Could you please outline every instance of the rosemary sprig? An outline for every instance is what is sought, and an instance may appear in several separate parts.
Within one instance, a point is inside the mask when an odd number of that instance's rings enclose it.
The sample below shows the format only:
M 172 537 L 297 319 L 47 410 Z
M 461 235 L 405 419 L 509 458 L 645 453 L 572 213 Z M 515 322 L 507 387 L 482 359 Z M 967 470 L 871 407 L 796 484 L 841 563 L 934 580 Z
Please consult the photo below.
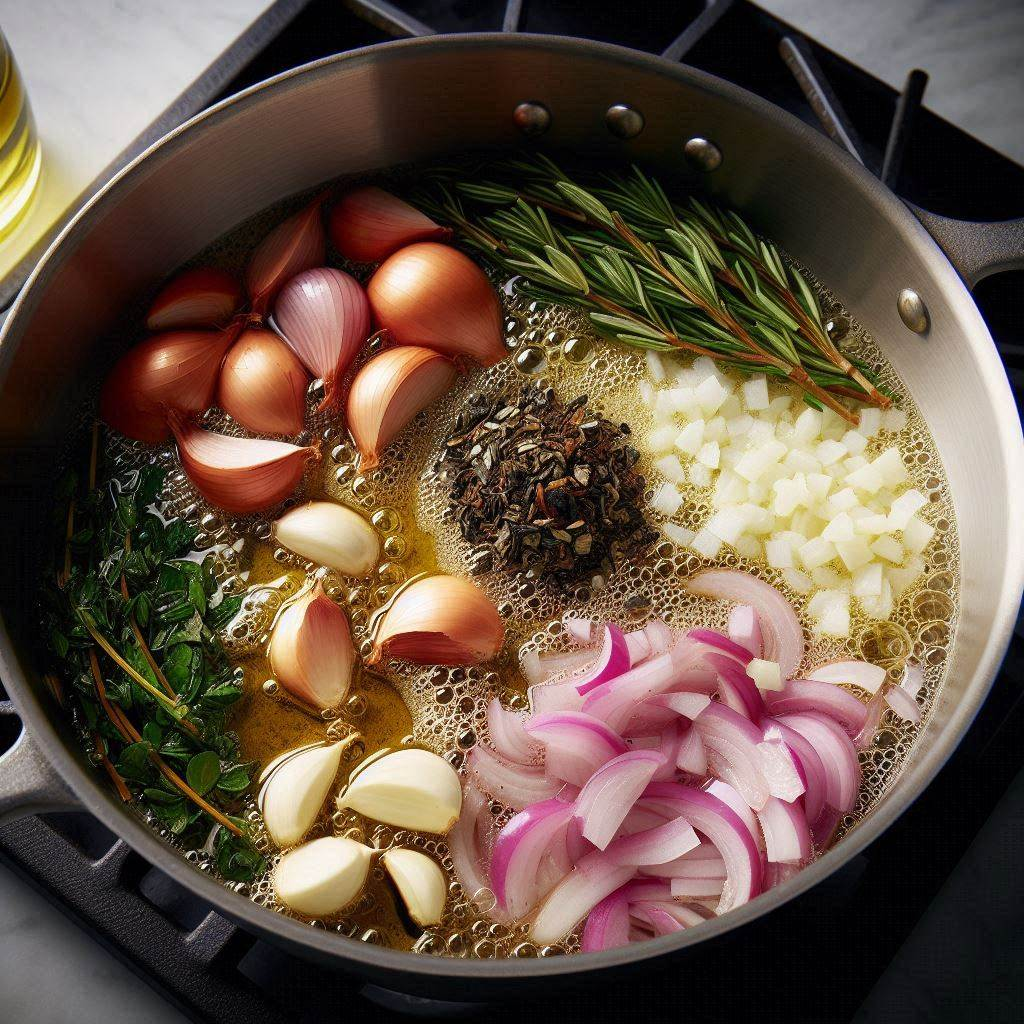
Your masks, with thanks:
M 80 483 L 73 472 L 63 479 L 55 524 L 59 539 L 56 582 L 45 591 L 44 617 L 50 642 L 55 689 L 91 749 L 93 760 L 107 772 L 122 799 L 145 808 L 162 826 L 192 845 L 201 846 L 215 825 L 214 856 L 222 877 L 247 881 L 263 871 L 263 859 L 250 842 L 246 823 L 236 815 L 251 784 L 251 765 L 238 762 L 237 740 L 227 729 L 227 710 L 243 696 L 216 632 L 237 610 L 241 598 L 224 594 L 212 572 L 212 557 L 200 562 L 190 559 L 195 531 L 180 520 L 165 520 L 158 506 L 164 471 L 153 465 L 98 480 L 99 447 L 94 433 L 87 480 Z
M 633 175 L 610 177 L 587 190 L 544 155 L 536 154 L 491 166 L 486 177 L 442 167 L 432 174 L 434 184 L 415 196 L 417 203 L 452 225 L 491 262 L 523 277 L 518 286 L 534 298 L 583 306 L 599 331 L 631 345 L 664 349 L 677 348 L 710 357 L 746 371 L 759 371 L 788 379 L 804 390 L 809 405 L 830 407 L 849 422 L 858 422 L 842 398 L 889 405 L 860 368 L 840 353 L 828 335 L 816 297 L 801 274 L 786 266 L 773 245 L 757 236 L 734 211 L 718 210 L 695 200 L 687 210 L 674 205 L 658 182 L 634 168 Z

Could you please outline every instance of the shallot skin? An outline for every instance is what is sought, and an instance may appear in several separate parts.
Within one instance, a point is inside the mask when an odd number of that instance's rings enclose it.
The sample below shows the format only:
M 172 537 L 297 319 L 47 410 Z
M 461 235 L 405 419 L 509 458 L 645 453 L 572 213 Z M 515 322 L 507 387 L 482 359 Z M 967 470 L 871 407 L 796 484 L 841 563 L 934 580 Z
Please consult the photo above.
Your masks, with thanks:
M 272 331 L 251 329 L 243 332 L 225 357 L 221 370 L 218 388 L 218 404 L 238 422 L 255 433 L 293 436 L 303 430 L 307 389 L 309 378 L 300 360 Z
M 332 243 L 345 258 L 359 263 L 378 263 L 402 247 L 418 241 L 432 240 L 443 241 L 451 237 L 452 231 L 436 223 L 417 209 L 396 196 L 376 186 L 366 186 L 350 190 L 337 201 L 329 215 L 329 233 Z
M 241 285 L 233 275 L 221 269 L 210 267 L 199 267 L 177 274 L 161 288 L 151 304 L 147 314 L 146 325 L 149 330 L 158 331 L 189 327 L 219 327 L 225 325 L 242 304 L 243 296 Z
M 245 274 L 245 282 L 254 312 L 264 315 L 285 282 L 303 271 L 323 264 L 326 256 L 326 236 L 321 213 L 324 197 L 320 196 L 272 230 L 252 253 Z
M 467 256 L 453 247 L 433 242 L 420 242 L 401 248 L 381 264 L 367 285 L 369 301 L 377 326 L 388 331 L 395 341 L 401 344 L 424 346 L 453 357 L 467 357 L 485 366 L 497 364 L 508 354 L 502 339 L 501 308 L 497 294 L 483 270 Z
M 171 435 L 167 417 L 173 412 L 188 415 L 204 411 L 212 403 L 219 369 L 225 353 L 235 336 L 233 331 L 177 330 L 153 335 L 130 349 L 115 365 L 105 380 L 100 396 L 99 413 L 104 422 L 126 436 L 145 443 L 159 444 Z

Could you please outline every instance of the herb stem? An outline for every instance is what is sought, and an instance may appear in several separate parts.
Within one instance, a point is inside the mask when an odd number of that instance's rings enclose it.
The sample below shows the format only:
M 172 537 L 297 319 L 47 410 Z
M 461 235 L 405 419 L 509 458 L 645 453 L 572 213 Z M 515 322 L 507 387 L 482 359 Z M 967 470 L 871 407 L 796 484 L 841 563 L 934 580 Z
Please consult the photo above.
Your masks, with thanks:
M 123 802 L 131 803 L 133 798 L 130 790 L 122 777 L 108 757 L 105 742 L 98 732 L 93 731 L 92 736 L 95 753 L 109 776 Z
M 170 697 L 177 701 L 179 696 L 156 661 L 148 644 L 142 634 L 134 613 L 129 613 L 128 619 L 131 630 L 142 653 L 158 681 Z M 120 585 L 122 596 L 127 604 L 131 599 L 125 575 L 122 571 L 120 579 Z M 131 536 L 130 531 L 125 533 L 125 552 L 131 551 Z
M 170 699 L 165 693 L 155 687 L 119 654 L 106 637 L 96 628 L 95 621 L 89 612 L 79 607 L 78 612 L 80 619 L 94 640 L 104 651 L 130 678 L 167 709 L 183 727 L 198 738 L 198 730 L 185 716 L 187 710 L 175 700 Z
M 238 826 L 189 786 L 187 782 L 174 772 L 151 746 L 147 745 L 147 752 L 150 759 L 164 777 L 191 801 L 221 825 L 239 837 L 244 835 Z M 138 743 L 143 742 L 142 736 L 120 708 L 116 709 L 119 714 L 115 716 L 115 705 L 111 703 L 106 693 L 97 657 L 94 650 L 90 649 L 89 658 L 97 694 L 104 709 L 126 742 Z

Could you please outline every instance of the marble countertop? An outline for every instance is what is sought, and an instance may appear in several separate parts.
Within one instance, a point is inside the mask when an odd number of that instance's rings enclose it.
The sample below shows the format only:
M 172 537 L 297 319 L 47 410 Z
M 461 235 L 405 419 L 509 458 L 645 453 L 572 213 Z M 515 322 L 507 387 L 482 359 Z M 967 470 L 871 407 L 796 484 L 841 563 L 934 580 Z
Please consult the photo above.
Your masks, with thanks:
M 244 59 L 246 33 L 273 30 L 272 19 L 287 17 L 288 0 L 67 0 L 0 0 L 0 24 L 11 42 L 27 83 L 45 151 L 45 178 L 36 206 L 18 236 L 0 247 L 0 279 L 154 120 L 163 119 L 165 129 L 193 111 L 174 104 L 199 83 L 199 94 L 212 97 L 227 78 L 207 75 L 209 67 L 243 38 L 234 60 Z M 761 5 L 898 88 L 910 67 L 925 67 L 931 75 L 926 104 L 996 148 L 1024 163 L 1024 76 L 1020 59 L 1024 28 L 1024 6 L 1011 0 L 860 0 L 761 0 Z M 0 1017 L 49 1024 L 177 1023 L 186 1019 L 16 877 L 0 867 Z

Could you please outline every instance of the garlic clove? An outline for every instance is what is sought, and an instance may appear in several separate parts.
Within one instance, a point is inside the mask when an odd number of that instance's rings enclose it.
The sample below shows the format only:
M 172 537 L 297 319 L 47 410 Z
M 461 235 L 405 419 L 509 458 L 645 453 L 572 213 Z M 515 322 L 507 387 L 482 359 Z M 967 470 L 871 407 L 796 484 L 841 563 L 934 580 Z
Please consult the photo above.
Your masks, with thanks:
M 294 435 L 303 430 L 306 407 L 306 396 L 309 378 L 297 356 L 272 331 L 250 328 L 241 334 L 224 359 L 218 383 L 218 403 L 233 419 L 255 433 Z
M 258 804 L 266 830 L 272 841 L 281 849 L 296 845 L 314 824 L 335 778 L 340 764 L 343 744 L 335 743 L 297 749 L 287 753 L 268 775 L 259 793 Z
M 398 827 L 440 834 L 447 832 L 458 819 L 462 803 L 462 793 L 458 775 L 449 763 L 432 752 L 416 748 L 409 748 L 386 754 L 356 772 L 337 798 L 338 809 L 349 808 L 372 819 Z
M 300 482 L 310 461 L 319 458 L 318 447 L 300 447 L 284 442 L 223 435 L 200 429 L 173 412 L 169 418 L 177 443 L 182 467 L 201 495 L 213 505 L 227 511 L 246 514 L 271 508 L 293 493 Z
M 242 289 L 235 277 L 226 271 L 210 267 L 202 267 L 186 271 L 175 276 L 158 292 L 147 313 L 146 325 L 149 330 L 160 331 L 186 327 L 216 327 L 225 325 L 242 303 Z
M 456 665 L 477 664 L 492 658 L 500 651 L 504 638 L 504 625 L 494 603 L 471 581 L 456 577 L 437 575 L 413 581 L 398 593 L 375 622 L 374 648 L 366 662 L 374 665 L 387 656 L 420 664 Z
M 433 240 L 446 240 L 451 237 L 451 230 L 436 223 L 420 211 L 396 196 L 376 186 L 362 186 L 345 193 L 334 206 L 328 217 L 330 240 L 346 259 L 364 263 L 378 263 L 401 247 L 416 241 Z
M 409 916 L 416 925 L 427 927 L 439 923 L 443 914 L 447 893 L 446 878 L 440 866 L 430 857 L 418 851 L 400 848 L 387 851 L 380 860 L 395 887 Z
M 350 387 L 347 403 L 348 426 L 361 455 L 360 469 L 365 471 L 378 466 L 380 454 L 403 428 L 420 412 L 449 390 L 458 376 L 454 363 L 448 358 L 430 349 L 412 346 L 399 346 L 385 351 L 372 358 L 357 373 Z
M 344 837 L 329 836 L 317 839 L 289 851 L 283 855 L 274 871 L 273 879 L 276 895 L 282 904 L 299 913 L 318 918 L 339 912 L 354 900 L 361 892 L 368 876 L 373 851 L 362 844 Z
M 311 589 L 300 595 L 283 610 L 274 625 L 269 653 L 272 670 L 279 683 L 291 694 L 304 702 L 320 709 L 338 707 L 348 692 L 355 660 L 349 624 L 344 612 L 323 590 L 322 582 L 318 580 Z
M 258 777 L 258 782 L 262 785 L 269 777 L 273 771 L 285 761 L 303 751 L 324 746 L 324 741 L 318 740 L 299 747 L 287 750 L 278 755 L 269 762 L 263 769 Z
M 323 225 L 321 210 L 325 196 L 321 195 L 271 231 L 251 254 L 245 273 L 245 284 L 255 313 L 264 314 L 280 289 L 294 276 L 310 268 L 322 265 L 326 255 L 326 236 Z
M 273 537 L 280 544 L 304 558 L 347 575 L 360 577 L 368 575 L 379 559 L 380 545 L 376 531 L 361 515 L 346 506 L 330 501 L 314 501 L 295 508 L 281 516 L 273 525 Z

